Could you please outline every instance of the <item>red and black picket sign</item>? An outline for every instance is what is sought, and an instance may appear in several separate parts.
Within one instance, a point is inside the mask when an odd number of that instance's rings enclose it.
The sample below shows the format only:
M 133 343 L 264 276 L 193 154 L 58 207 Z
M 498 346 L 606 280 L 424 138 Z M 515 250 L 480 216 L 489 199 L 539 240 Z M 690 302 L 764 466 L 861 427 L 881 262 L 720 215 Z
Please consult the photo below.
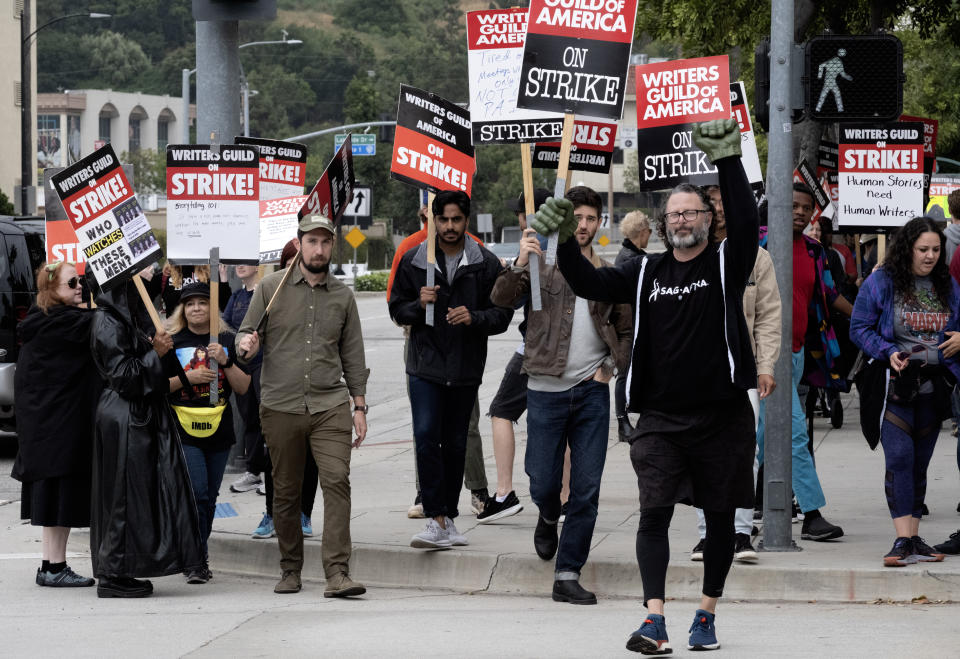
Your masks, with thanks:
M 352 154 L 352 137 L 348 135 L 309 194 L 298 214 L 299 218 L 313 214 L 320 214 L 329 219 L 335 224 L 339 223 L 350 200 L 355 183 L 355 173 Z

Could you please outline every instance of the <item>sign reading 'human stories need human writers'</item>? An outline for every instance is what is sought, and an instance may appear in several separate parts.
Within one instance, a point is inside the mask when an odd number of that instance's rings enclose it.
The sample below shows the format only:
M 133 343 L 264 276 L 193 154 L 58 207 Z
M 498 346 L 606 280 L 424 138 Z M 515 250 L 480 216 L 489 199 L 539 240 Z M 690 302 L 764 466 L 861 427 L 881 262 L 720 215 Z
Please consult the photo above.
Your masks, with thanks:
M 923 162 L 924 127 L 922 123 L 909 122 L 878 125 L 842 125 L 840 131 L 839 158 L 839 202 L 838 217 L 840 227 L 892 228 L 901 226 L 914 217 L 923 214 L 924 168 Z

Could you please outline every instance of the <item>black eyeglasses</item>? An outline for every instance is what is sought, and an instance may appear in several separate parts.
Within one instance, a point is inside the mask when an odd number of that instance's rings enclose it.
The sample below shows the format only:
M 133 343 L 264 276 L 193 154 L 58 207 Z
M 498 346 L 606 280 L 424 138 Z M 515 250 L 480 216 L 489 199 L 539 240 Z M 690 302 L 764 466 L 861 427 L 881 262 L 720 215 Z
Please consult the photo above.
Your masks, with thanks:
M 668 212 L 664 214 L 665 220 L 671 224 L 676 224 L 680 222 L 681 217 L 687 222 L 694 222 L 701 214 L 705 214 L 711 212 L 707 209 L 688 209 L 680 212 Z

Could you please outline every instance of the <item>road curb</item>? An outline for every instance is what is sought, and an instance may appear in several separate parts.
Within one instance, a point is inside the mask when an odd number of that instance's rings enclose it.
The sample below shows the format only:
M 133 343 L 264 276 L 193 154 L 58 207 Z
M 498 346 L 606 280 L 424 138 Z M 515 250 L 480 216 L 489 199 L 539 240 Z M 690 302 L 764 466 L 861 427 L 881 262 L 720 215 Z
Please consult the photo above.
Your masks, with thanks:
M 429 552 L 398 546 L 356 544 L 351 562 L 351 576 L 371 587 L 405 587 L 537 596 L 550 594 L 553 580 L 553 563 L 540 560 L 532 554 L 510 553 L 499 554 L 463 549 Z M 894 569 L 881 567 L 850 570 L 833 568 L 764 566 L 762 553 L 759 564 L 749 565 L 734 563 L 726 583 L 725 598 L 734 600 L 808 602 L 864 602 L 885 601 L 906 602 L 923 597 L 933 601 L 949 601 L 954 593 L 960 592 L 960 575 L 938 568 L 943 562 Z M 214 532 L 209 541 L 211 568 L 215 571 L 268 578 L 279 577 L 279 554 L 275 539 L 255 540 L 240 534 Z M 632 558 L 620 560 L 590 560 L 584 568 L 580 582 L 603 598 L 641 598 L 642 588 L 636 561 Z M 672 599 L 699 600 L 702 583 L 702 563 L 672 562 L 667 574 L 667 592 Z M 320 539 L 307 539 L 304 544 L 305 563 L 302 578 L 308 581 L 323 581 Z

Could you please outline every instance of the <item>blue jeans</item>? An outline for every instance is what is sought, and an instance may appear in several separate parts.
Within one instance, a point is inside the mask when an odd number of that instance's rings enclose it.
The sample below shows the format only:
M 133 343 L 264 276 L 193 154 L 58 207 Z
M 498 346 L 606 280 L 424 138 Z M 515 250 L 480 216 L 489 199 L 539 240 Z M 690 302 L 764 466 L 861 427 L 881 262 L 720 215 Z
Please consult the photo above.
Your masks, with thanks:
M 190 445 L 182 444 L 183 449 L 196 502 L 202 542 L 202 548 L 204 560 L 208 557 L 207 542 L 212 530 L 212 525 L 219 491 L 229 454 L 229 448 L 209 450 Z
M 567 391 L 552 393 L 527 389 L 527 442 L 525 458 L 525 470 L 530 479 L 530 494 L 540 511 L 540 516 L 547 521 L 556 521 L 560 518 L 562 475 L 565 449 L 569 442 L 571 454 L 570 491 L 565 522 L 560 535 L 556 563 L 557 579 L 577 579 L 588 556 L 597 515 L 600 485 L 605 462 L 609 432 L 610 392 L 607 384 L 592 380 L 580 383 Z
M 797 388 L 803 375 L 804 357 L 803 349 L 792 354 L 792 414 L 791 418 L 792 438 L 792 487 L 801 511 L 805 513 L 823 507 L 826 501 L 815 468 L 813 458 L 808 449 L 809 437 L 807 431 L 807 422 L 805 410 L 799 398 Z M 758 461 L 763 465 L 764 449 L 765 399 L 760 404 L 759 424 L 757 432 L 757 439 L 759 450 Z
M 416 455 L 416 462 L 422 503 L 425 517 L 430 518 L 444 516 L 454 519 L 458 516 L 458 505 L 464 473 L 468 429 L 472 410 L 476 401 L 478 386 L 447 386 L 431 382 L 409 374 L 408 380 Z

